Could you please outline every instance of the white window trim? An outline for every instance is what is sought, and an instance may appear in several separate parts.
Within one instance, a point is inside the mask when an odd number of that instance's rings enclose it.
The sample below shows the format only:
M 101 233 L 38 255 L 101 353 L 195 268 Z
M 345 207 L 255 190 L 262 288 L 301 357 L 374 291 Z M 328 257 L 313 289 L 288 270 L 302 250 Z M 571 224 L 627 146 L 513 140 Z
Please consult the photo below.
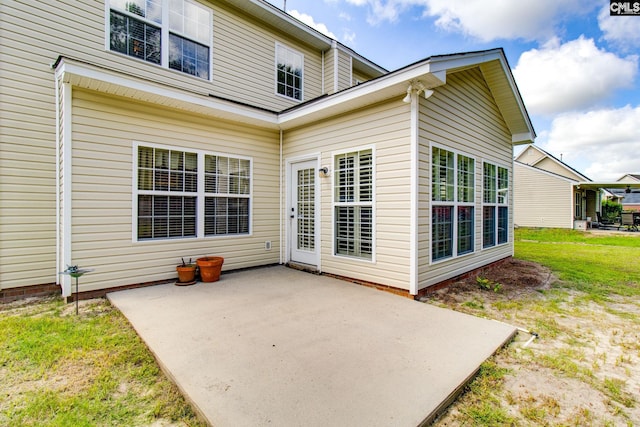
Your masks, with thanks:
M 507 207 L 509 217 L 513 214 L 512 210 L 513 208 L 510 202 L 511 192 L 512 170 L 506 165 L 502 163 L 488 160 L 482 160 L 482 170 L 481 174 L 482 190 L 480 195 L 481 209 L 479 213 L 480 217 L 480 247 L 482 251 L 489 250 L 506 245 L 508 245 L 512 236 L 511 227 L 509 227 L 509 233 L 506 241 L 502 243 L 498 243 L 498 207 Z M 486 164 L 492 165 L 496 167 L 496 203 L 484 203 L 484 165 Z M 483 215 L 484 208 L 489 206 L 495 207 L 495 217 L 494 234 L 496 243 L 492 246 L 485 247 L 483 241 L 483 232 L 484 230 Z M 507 194 L 505 198 L 506 202 L 502 203 L 498 203 L 498 194 L 499 190 L 498 185 L 498 181 L 499 173 L 498 168 L 502 168 L 507 170 L 507 181 L 508 185 L 507 190 Z
M 153 26 L 160 27 L 161 35 L 161 63 L 157 64 L 132 56 L 111 50 L 110 45 L 110 22 L 111 0 L 105 0 L 105 50 L 106 52 L 140 62 L 148 65 L 161 68 L 180 75 L 198 79 L 200 81 L 213 81 L 213 10 L 209 7 L 199 2 L 191 0 L 183 0 L 186 2 L 195 4 L 208 10 L 209 14 L 210 30 L 208 45 L 209 49 L 209 78 L 207 79 L 176 70 L 169 67 L 169 0 L 160 0 L 162 3 L 162 24 L 157 23 L 136 15 L 127 15 Z M 180 37 L 202 44 L 202 43 L 180 34 Z M 114 9 L 121 13 L 122 11 Z
M 331 256 L 334 258 L 351 260 L 357 262 L 369 264 L 376 264 L 377 242 L 377 213 L 376 205 L 377 193 L 376 184 L 377 170 L 376 166 L 377 164 L 376 149 L 374 145 L 368 145 L 331 152 L 331 166 L 330 170 L 331 180 L 331 218 L 332 230 L 331 239 L 332 243 Z M 335 178 L 334 169 L 336 156 L 347 153 L 364 151 L 371 150 L 372 154 L 372 201 L 370 202 L 372 207 L 372 250 L 371 259 L 367 259 L 359 257 L 337 254 L 335 241 L 336 233 L 336 223 L 335 208 L 339 205 L 346 205 L 348 204 L 335 202 Z M 368 205 L 368 203 L 363 203 L 359 205 Z
M 274 61 L 274 92 L 276 96 L 292 101 L 300 103 L 304 102 L 305 96 L 304 90 L 305 84 L 305 57 L 303 53 L 298 50 L 279 42 L 275 42 Z M 301 86 L 300 91 L 301 95 L 301 99 L 298 99 L 291 97 L 278 93 L 278 50 L 282 48 L 288 50 L 301 56 L 302 62 L 302 67 Z
M 429 260 L 431 265 L 438 264 L 472 255 L 477 252 L 477 241 L 479 234 L 481 238 L 482 226 L 478 232 L 478 202 L 479 198 L 477 181 L 478 173 L 478 159 L 473 155 L 439 144 L 431 143 L 429 147 L 429 182 L 430 184 L 429 193 Z M 437 148 L 454 153 L 454 202 L 445 201 L 441 202 L 432 200 L 432 184 L 431 180 L 433 164 L 432 151 L 433 148 Z M 433 206 L 453 206 L 453 227 L 452 234 L 453 238 L 452 247 L 452 256 L 435 260 L 433 258 L 432 243 L 433 245 Z M 458 232 L 457 209 L 460 206 L 469 206 L 474 208 L 473 216 L 474 232 L 473 238 L 474 242 L 472 251 L 458 255 Z M 474 202 L 458 202 L 458 172 L 457 161 L 459 155 L 472 159 L 474 162 L 474 177 L 473 182 L 474 198 Z
M 152 244 L 173 243 L 186 240 L 244 238 L 251 237 L 253 233 L 253 212 L 255 199 L 253 190 L 254 182 L 254 162 L 253 157 L 213 151 L 187 148 L 183 146 L 173 146 L 137 141 L 133 141 L 132 146 L 132 216 L 132 242 L 138 244 Z M 140 146 L 152 148 L 196 153 L 198 165 L 197 186 L 196 237 L 159 238 L 155 239 L 138 239 L 138 150 Z M 249 194 L 236 196 L 249 199 L 249 210 L 248 233 L 205 236 L 205 211 L 204 200 L 205 196 L 211 197 L 211 194 L 205 192 L 204 171 L 205 167 L 204 160 L 205 155 L 219 156 L 250 161 L 250 171 Z M 180 192 L 174 192 L 170 193 L 177 196 L 185 194 Z

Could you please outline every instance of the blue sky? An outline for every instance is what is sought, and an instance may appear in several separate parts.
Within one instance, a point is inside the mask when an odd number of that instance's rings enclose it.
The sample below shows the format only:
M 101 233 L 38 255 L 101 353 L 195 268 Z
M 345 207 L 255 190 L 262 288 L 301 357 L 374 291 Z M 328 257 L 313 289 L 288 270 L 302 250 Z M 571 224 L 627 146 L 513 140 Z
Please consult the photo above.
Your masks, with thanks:
M 536 144 L 596 181 L 613 181 L 627 173 L 640 173 L 640 86 L 639 82 L 640 16 L 609 16 L 609 1 L 595 0 L 286 0 L 286 12 L 343 43 L 370 60 L 391 71 L 433 55 L 463 52 L 500 47 L 504 49 L 538 136 Z M 283 8 L 284 0 L 267 0 L 279 8 Z

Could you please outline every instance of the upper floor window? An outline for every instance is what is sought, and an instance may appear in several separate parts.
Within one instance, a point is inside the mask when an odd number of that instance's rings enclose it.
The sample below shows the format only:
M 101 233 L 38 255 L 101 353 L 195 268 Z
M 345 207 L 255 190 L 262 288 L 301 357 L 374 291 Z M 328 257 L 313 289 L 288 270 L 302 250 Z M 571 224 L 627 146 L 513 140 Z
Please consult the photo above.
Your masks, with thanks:
M 110 0 L 110 50 L 118 52 L 205 79 L 210 79 L 211 61 L 211 45 L 212 23 L 211 10 L 191 0 Z
M 303 68 L 304 58 L 302 54 L 294 50 L 280 44 L 276 44 L 276 93 L 297 100 L 303 100 Z

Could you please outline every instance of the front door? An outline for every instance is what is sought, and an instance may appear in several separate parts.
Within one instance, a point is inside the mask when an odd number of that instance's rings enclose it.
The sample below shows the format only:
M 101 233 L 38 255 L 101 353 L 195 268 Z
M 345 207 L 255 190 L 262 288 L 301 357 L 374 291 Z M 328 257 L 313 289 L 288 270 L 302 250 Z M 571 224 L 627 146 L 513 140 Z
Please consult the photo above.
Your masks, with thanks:
M 289 212 L 290 248 L 290 261 L 314 266 L 318 266 L 317 253 L 316 226 L 316 210 L 317 192 L 316 185 L 317 179 L 316 160 L 291 163 L 291 188 Z

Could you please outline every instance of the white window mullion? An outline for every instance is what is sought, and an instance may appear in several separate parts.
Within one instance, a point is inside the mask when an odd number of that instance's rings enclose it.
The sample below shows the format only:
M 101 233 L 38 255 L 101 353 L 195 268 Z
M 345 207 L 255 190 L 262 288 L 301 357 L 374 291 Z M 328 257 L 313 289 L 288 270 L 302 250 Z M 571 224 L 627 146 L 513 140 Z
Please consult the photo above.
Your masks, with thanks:
M 169 59 L 168 61 L 169 55 L 169 0 L 161 0 L 162 4 L 162 22 L 163 24 L 161 28 L 161 66 L 168 67 Z
M 198 172 L 197 177 L 196 224 L 196 238 L 202 238 L 205 236 L 205 199 L 206 195 L 205 190 L 205 155 L 198 152 L 197 167 Z

